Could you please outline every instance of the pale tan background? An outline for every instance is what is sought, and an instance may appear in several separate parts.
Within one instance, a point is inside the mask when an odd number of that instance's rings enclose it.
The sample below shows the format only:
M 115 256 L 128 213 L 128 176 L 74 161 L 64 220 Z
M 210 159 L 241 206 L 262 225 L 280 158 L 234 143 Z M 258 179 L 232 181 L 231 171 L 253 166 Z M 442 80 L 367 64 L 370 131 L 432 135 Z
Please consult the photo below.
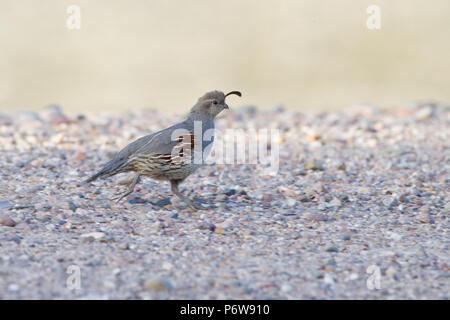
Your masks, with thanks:
M 185 0 L 110 1 L 104 0 L 0 0 L 0 109 L 39 109 L 50 103 L 57 103 L 70 112 L 89 110 L 106 110 L 119 111 L 149 107 L 182 113 L 193 104 L 199 95 L 210 89 L 240 90 L 245 94 L 242 99 L 234 99 L 233 104 L 253 104 L 262 107 L 270 107 L 279 104 L 302 110 L 340 108 L 359 103 L 372 103 L 386 108 L 416 100 L 431 99 L 450 102 L 450 0 L 385 0 L 324 0 L 318 1 L 230 0 L 224 1 L 202 0 L 189 1 Z M 371 4 L 380 5 L 382 12 L 381 30 L 375 31 L 366 29 L 367 7 Z M 81 6 L 81 30 L 70 30 L 66 28 L 67 8 L 71 3 Z

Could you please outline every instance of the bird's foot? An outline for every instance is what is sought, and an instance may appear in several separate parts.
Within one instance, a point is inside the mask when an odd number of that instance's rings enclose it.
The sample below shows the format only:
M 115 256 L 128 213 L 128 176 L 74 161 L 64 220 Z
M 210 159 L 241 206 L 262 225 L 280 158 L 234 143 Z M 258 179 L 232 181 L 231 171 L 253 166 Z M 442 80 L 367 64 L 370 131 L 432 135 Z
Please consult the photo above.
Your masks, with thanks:
M 179 199 L 190 209 L 190 210 L 194 212 L 200 210 L 204 210 L 205 208 L 200 205 L 193 202 L 193 201 L 186 197 L 183 197 Z
M 139 182 L 140 176 L 139 174 L 135 174 L 134 178 L 130 181 L 127 181 L 128 188 L 126 192 L 122 194 L 119 194 L 112 198 L 112 200 L 116 200 L 116 203 L 118 203 L 124 198 L 133 192 L 136 185 Z
M 197 210 L 204 210 L 208 209 L 208 208 L 198 204 L 194 204 L 194 206 L 196 209 Z
M 198 210 L 206 210 L 214 208 L 214 204 L 210 201 L 198 197 L 194 197 L 193 199 L 194 205 L 200 209 Z
M 187 198 L 183 199 L 182 199 L 185 204 L 192 210 L 190 211 L 196 212 L 196 211 L 204 209 L 204 208 L 194 203 L 190 200 Z
M 112 198 L 111 199 L 117 203 L 118 203 L 124 198 L 130 194 L 132 193 L 128 191 L 127 192 L 120 194 L 118 194 Z

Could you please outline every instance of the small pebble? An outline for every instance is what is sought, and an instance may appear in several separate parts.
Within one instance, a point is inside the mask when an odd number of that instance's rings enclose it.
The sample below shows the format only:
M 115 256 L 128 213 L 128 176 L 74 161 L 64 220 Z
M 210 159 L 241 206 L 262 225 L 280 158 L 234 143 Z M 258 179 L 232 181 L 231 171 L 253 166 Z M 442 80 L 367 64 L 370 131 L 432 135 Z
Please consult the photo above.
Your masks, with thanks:
M 95 240 L 99 240 L 105 237 L 105 234 L 101 232 L 89 232 L 91 233 L 87 233 L 80 235 L 80 239 L 84 242 L 91 242 Z
M 0 213 L 0 225 L 6 226 L 9 227 L 14 227 L 16 226 L 16 222 L 10 217 L 6 214 L 4 214 Z
M 210 223 L 203 222 L 199 224 L 198 228 L 201 230 L 208 230 L 213 231 L 217 228 L 216 227 L 215 225 Z
M 321 162 L 314 160 L 315 161 L 311 161 L 305 162 L 304 167 L 305 170 L 324 171 L 325 169 Z
M 172 285 L 168 279 L 163 277 L 157 277 L 145 281 L 144 287 L 149 290 L 154 291 L 169 291 L 173 290 L 173 286 Z
M 338 248 L 334 246 L 331 246 L 327 248 L 326 251 L 329 252 L 339 252 L 339 249 Z

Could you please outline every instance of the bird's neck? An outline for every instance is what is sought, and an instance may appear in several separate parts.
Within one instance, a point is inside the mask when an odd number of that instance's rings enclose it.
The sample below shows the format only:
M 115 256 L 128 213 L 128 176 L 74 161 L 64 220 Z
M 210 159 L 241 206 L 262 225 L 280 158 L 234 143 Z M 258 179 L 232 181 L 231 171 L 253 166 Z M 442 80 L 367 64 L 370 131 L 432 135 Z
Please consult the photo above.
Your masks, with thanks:
M 201 127 L 202 131 L 203 132 L 204 132 L 209 129 L 213 129 L 214 127 L 214 118 L 212 117 L 205 117 L 205 115 L 195 114 L 190 114 L 190 115 L 186 121 L 187 121 L 192 128 L 195 128 L 197 125 L 197 128 Z
M 214 121 L 214 117 L 197 112 L 191 112 L 188 117 L 188 120 L 195 121 L 213 122 Z

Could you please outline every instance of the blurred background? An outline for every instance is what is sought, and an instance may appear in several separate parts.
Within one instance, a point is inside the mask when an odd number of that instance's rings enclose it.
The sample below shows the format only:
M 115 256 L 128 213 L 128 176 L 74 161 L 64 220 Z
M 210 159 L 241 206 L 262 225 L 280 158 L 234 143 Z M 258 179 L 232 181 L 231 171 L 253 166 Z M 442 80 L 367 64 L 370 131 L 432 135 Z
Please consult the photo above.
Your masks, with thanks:
M 446 0 L 385 0 L 326 0 L 321 1 L 305 0 L 229 0 L 225 1 L 149 0 L 144 1 L 106 0 L 48 0 L 39 2 L 31 0 L 1 0 L 0 21 L 0 110 L 23 109 L 38 110 L 51 103 L 59 104 L 68 114 L 95 110 L 120 112 L 145 108 L 153 108 L 169 112 L 183 113 L 205 92 L 213 89 L 242 91 L 245 97 L 233 101 L 230 105 L 249 104 L 264 108 L 280 105 L 302 111 L 344 108 L 357 103 L 370 103 L 385 108 L 394 107 L 405 103 L 424 100 L 450 101 L 450 2 Z M 369 30 L 366 25 L 368 5 L 377 4 L 381 10 L 381 30 Z M 81 29 L 69 30 L 66 24 L 69 15 L 66 11 L 71 4 L 81 8 Z

